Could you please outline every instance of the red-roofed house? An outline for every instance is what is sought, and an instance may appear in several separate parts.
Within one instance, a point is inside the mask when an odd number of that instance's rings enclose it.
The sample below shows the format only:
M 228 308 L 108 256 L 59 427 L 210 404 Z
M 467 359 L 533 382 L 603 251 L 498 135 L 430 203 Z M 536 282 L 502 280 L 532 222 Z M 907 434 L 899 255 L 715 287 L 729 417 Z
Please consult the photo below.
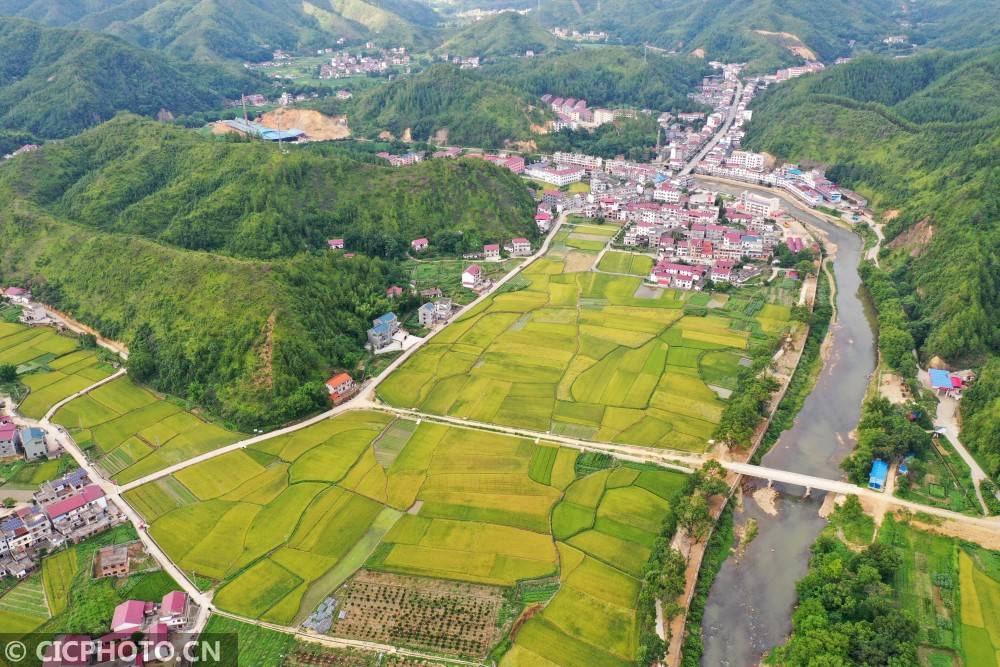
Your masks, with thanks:
M 552 215 L 546 211 L 539 211 L 535 217 L 535 221 L 540 231 L 544 232 L 548 231 L 551 225 Z
M 427 238 L 423 237 L 411 241 L 411 248 L 415 251 L 419 252 L 425 250 L 429 247 L 429 242 Z
M 160 621 L 167 626 L 174 627 L 185 625 L 188 620 L 188 597 L 184 592 L 175 590 L 167 594 L 163 597 L 160 609 Z
M 17 303 L 26 304 L 30 303 L 31 295 L 29 291 L 20 287 L 8 287 L 3 291 L 3 295 L 13 302 Z
M 329 249 L 341 249 L 341 250 L 345 248 L 344 239 L 340 238 L 341 239 L 328 239 L 328 245 Z
M 483 253 L 485 258 L 490 259 L 498 259 L 500 256 L 500 244 L 486 244 L 483 248 Z
M 511 240 L 504 248 L 513 256 L 531 256 L 531 245 L 529 240 L 523 237 L 519 237 Z
M 387 298 L 398 298 L 402 296 L 404 291 L 401 287 L 394 285 L 387 288 L 386 293 Z
M 327 389 L 334 404 L 338 404 L 342 402 L 357 389 L 357 385 L 349 374 L 341 372 L 331 377 L 325 384 Z
M 132 632 L 141 630 L 145 619 L 146 609 L 146 603 L 136 600 L 128 600 L 118 605 L 115 609 L 111 625 L 112 632 Z
M 0 425 L 0 459 L 6 459 L 20 457 L 17 448 L 17 438 L 18 430 L 15 424 L 5 420 Z
M 79 493 L 65 499 L 54 502 L 44 507 L 44 510 L 56 528 L 62 532 L 61 524 L 71 523 L 76 517 L 94 508 L 106 509 L 108 505 L 104 492 L 98 485 L 90 484 Z
M 462 275 L 462 286 L 471 289 L 478 289 L 483 283 L 483 273 L 481 267 L 478 265 L 471 265 L 466 268 Z

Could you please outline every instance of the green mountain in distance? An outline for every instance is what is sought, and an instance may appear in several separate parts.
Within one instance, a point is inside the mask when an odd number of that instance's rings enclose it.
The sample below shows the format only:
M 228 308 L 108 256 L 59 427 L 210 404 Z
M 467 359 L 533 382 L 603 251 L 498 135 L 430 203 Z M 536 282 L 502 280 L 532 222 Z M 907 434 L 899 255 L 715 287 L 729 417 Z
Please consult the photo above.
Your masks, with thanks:
M 461 28 L 438 47 L 435 52 L 449 55 L 491 57 L 518 55 L 523 55 L 530 50 L 536 54 L 547 53 L 564 48 L 564 45 L 531 17 L 516 13 L 503 13 L 474 22 Z
M 437 23 L 438 16 L 426 6 L 414 0 L 314 0 L 308 3 L 289 0 L 0 0 L 0 14 L 21 16 L 53 26 L 76 27 L 113 34 L 139 46 L 161 50 L 184 60 L 259 60 L 268 58 L 274 48 L 312 48 L 329 47 L 340 37 L 350 40 L 375 39 L 394 44 L 413 44 L 423 41 L 426 31 Z
M 226 98 L 238 97 L 241 91 L 254 89 L 261 84 L 242 72 L 230 72 L 216 66 L 179 63 L 158 54 L 131 45 L 117 38 L 85 31 L 47 28 L 25 20 L 0 16 L 0 130 L 22 133 L 11 140 L 26 139 L 25 132 L 40 138 L 62 138 L 109 119 L 119 111 L 126 110 L 150 116 L 163 112 L 181 114 L 221 107 Z
M 391 284 L 406 284 L 398 260 L 415 237 L 428 236 L 437 247 L 458 253 L 512 236 L 537 237 L 533 221 L 534 203 L 516 175 L 480 160 L 433 160 L 402 170 L 351 157 L 330 146 L 312 145 L 285 152 L 270 144 L 218 141 L 131 115 L 122 116 L 66 141 L 22 157 L 0 168 L 0 282 L 30 284 L 39 298 L 131 346 L 133 375 L 158 389 L 189 398 L 244 427 L 281 423 L 318 407 L 326 400 L 320 381 L 334 368 L 352 368 L 363 355 L 364 333 L 373 318 L 393 307 L 384 290 Z M 326 251 L 326 238 L 343 236 L 354 258 Z

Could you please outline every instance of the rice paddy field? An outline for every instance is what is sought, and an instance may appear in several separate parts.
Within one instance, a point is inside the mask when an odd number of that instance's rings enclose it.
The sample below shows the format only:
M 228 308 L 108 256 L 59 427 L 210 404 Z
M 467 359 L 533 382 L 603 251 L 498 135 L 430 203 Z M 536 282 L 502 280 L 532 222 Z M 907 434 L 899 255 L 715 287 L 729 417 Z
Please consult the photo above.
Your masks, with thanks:
M 555 664 L 577 665 L 582 651 L 598 651 L 603 664 L 631 664 L 637 650 L 635 606 L 641 572 L 670 507 L 669 498 L 684 484 L 684 474 L 623 465 L 578 476 L 575 450 L 537 444 L 532 440 L 432 423 L 400 420 L 382 412 L 354 411 L 210 460 L 127 492 L 126 499 L 148 520 L 152 537 L 187 571 L 215 582 L 214 602 L 223 610 L 284 625 L 298 623 L 358 569 L 503 587 L 557 576 L 563 584 L 542 614 L 528 622 L 519 633 L 515 654 L 543 656 Z M 577 647 L 559 654 L 565 644 Z
M 0 597 L 0 626 L 5 634 L 22 635 L 32 632 L 44 624 L 51 617 L 40 575 L 34 574 L 10 589 Z
M 650 274 L 654 265 L 654 257 L 650 255 L 618 251 L 608 251 L 598 264 L 598 269 L 603 272 L 641 276 L 646 276 Z
M 377 388 L 379 397 L 390 405 L 478 421 L 601 441 L 703 452 L 752 347 L 792 326 L 789 307 L 769 302 L 761 291 L 749 287 L 728 296 L 644 287 L 641 278 L 571 270 L 569 258 L 556 252 L 535 262 L 522 273 L 524 289 L 494 295 L 444 329 Z
M 14 364 L 19 372 L 19 382 L 28 388 L 29 393 L 19 406 L 19 412 L 31 418 L 40 419 L 55 403 L 111 375 L 115 371 L 112 367 L 101 362 L 96 351 L 80 349 L 76 337 L 59 334 L 50 327 L 29 327 L 20 323 L 0 322 L 0 364 Z
M 893 520 L 889 516 L 880 531 L 879 540 L 894 547 L 902 559 L 902 564 L 896 576 L 895 588 L 902 608 L 910 612 L 919 623 L 920 663 L 929 667 L 959 664 L 981 666 L 1000 665 L 1000 553 L 951 538 L 925 532 Z
M 129 377 L 125 376 L 106 384 L 66 404 L 55 413 L 53 421 L 67 428 L 80 446 L 89 449 L 103 471 L 120 483 L 128 483 L 168 466 L 240 439 L 241 435 L 207 422 L 173 402 L 161 398 L 134 383 Z

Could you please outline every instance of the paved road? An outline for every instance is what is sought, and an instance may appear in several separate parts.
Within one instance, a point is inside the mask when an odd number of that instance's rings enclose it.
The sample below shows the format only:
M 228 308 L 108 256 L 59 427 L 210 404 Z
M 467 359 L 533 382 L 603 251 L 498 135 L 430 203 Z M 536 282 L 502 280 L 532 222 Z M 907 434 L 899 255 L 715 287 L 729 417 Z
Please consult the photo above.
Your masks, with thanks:
M 693 158 L 686 163 L 684 167 L 679 173 L 681 176 L 689 174 L 707 153 L 715 147 L 720 139 L 730 128 L 736 116 L 739 101 L 740 101 L 743 89 L 743 84 L 741 80 L 737 79 L 737 88 L 735 93 L 726 118 L 718 131 Z
M 75 399 L 94 390 L 103 385 L 111 382 L 126 374 L 126 370 L 122 367 L 119 371 L 96 383 L 61 400 L 55 404 L 46 412 L 41 421 L 47 423 L 58 410 L 65 405 Z
M 934 426 L 941 431 L 969 468 L 978 501 L 984 514 L 990 514 L 979 486 L 982 480 L 989 479 L 989 475 L 982 469 L 978 462 L 959 439 L 960 427 L 958 421 L 959 402 L 950 396 L 937 394 L 938 403 L 934 422 Z M 929 375 L 926 370 L 918 367 L 918 379 L 925 387 L 930 388 L 930 382 Z

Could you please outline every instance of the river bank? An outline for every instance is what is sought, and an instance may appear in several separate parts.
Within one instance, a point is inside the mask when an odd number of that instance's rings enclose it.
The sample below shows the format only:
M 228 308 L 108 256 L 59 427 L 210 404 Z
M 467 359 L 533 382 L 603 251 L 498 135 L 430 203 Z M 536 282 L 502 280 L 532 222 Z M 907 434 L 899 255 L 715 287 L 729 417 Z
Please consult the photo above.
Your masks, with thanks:
M 783 641 L 790 629 L 790 616 L 795 600 L 795 583 L 806 571 L 811 545 L 826 523 L 818 514 L 825 494 L 814 493 L 810 498 L 801 498 L 802 490 L 775 485 L 782 494 L 775 517 L 747 496 L 742 509 L 734 513 L 738 526 L 752 519 L 758 523 L 758 533 L 738 562 L 730 558 L 722 566 L 707 597 L 702 624 L 703 665 L 755 665 L 766 650 Z M 837 285 L 834 298 L 836 317 L 830 328 L 825 361 L 814 386 L 790 428 L 784 432 L 763 459 L 764 465 L 823 477 L 841 477 L 838 464 L 854 447 L 852 433 L 857 423 L 870 372 L 875 368 L 875 336 L 871 309 L 863 292 L 858 267 L 863 251 L 862 241 L 853 231 L 783 197 L 788 210 L 824 237 L 836 250 L 832 259 Z M 710 186 L 731 195 L 747 189 L 770 191 L 741 184 L 733 185 L 713 179 Z

